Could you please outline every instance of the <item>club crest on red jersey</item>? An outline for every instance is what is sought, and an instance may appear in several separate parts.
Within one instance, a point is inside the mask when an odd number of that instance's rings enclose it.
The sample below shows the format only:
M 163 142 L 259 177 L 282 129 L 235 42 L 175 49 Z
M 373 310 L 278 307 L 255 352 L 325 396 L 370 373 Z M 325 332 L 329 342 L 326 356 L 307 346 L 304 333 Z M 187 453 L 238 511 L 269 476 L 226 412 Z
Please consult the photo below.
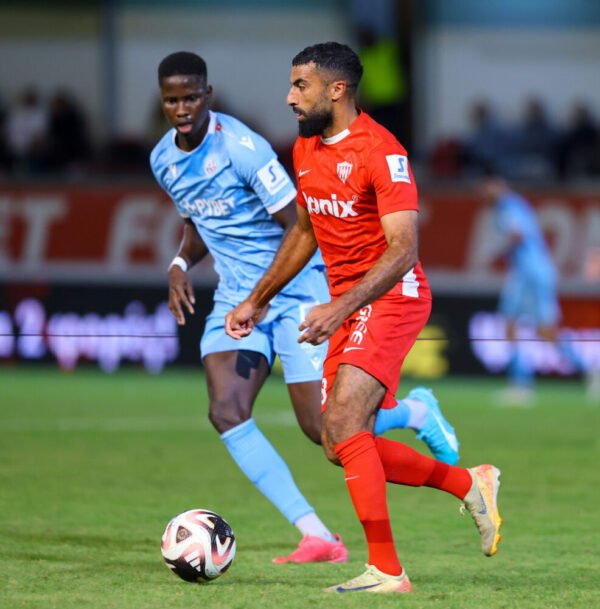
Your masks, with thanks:
M 341 162 L 337 164 L 337 174 L 341 181 L 345 184 L 351 172 L 353 167 L 352 163 L 348 162 Z

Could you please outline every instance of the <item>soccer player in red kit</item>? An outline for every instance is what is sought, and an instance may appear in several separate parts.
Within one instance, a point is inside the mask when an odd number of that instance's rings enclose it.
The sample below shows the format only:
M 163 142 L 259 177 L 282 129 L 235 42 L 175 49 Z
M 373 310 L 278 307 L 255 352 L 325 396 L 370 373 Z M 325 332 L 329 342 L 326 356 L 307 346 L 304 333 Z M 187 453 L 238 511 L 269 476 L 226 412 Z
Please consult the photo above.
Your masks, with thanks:
M 366 572 L 327 591 L 408 592 L 413 588 L 399 561 L 392 536 L 386 498 L 386 482 L 414 486 L 427 486 L 448 492 L 463 501 L 479 529 L 482 551 L 489 556 L 496 554 L 501 519 L 496 505 L 500 470 L 489 464 L 468 469 L 449 465 L 423 455 L 404 444 L 373 436 L 373 422 L 378 409 L 394 405 L 402 363 L 430 315 L 431 293 L 417 254 L 418 203 L 416 187 L 405 150 L 392 134 L 356 106 L 355 95 L 363 71 L 358 57 L 348 46 L 332 42 L 307 47 L 293 59 L 288 103 L 297 116 L 300 136 L 294 147 L 294 162 L 298 183 L 298 220 L 283 242 L 273 263 L 247 299 L 226 316 L 226 332 L 237 339 L 248 335 L 265 311 L 271 298 L 301 269 L 319 246 L 326 264 L 332 301 L 312 308 L 301 325 L 299 341 L 317 345 L 329 339 L 322 389 L 323 409 L 323 445 L 329 460 L 343 467 L 347 486 L 368 543 L 368 562 Z

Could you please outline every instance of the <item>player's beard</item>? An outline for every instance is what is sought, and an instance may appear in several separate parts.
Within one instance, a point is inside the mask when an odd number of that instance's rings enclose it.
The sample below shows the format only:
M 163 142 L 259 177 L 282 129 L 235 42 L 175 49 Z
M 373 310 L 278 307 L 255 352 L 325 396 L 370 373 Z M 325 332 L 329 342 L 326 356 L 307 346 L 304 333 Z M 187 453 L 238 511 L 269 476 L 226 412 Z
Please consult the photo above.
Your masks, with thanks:
M 298 124 L 299 133 L 300 137 L 308 138 L 317 135 L 321 135 L 326 128 L 330 127 L 333 123 L 333 115 L 331 111 L 325 110 L 318 110 L 304 114 L 304 119 L 299 121 Z

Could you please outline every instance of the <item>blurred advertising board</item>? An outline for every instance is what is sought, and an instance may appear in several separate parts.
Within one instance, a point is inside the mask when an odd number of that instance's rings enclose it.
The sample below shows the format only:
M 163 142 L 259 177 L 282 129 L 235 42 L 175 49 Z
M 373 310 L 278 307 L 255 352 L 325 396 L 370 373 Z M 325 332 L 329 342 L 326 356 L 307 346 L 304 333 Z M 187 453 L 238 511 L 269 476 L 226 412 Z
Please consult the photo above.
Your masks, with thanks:
M 26 185 L 0 186 L 0 281 L 55 281 L 84 284 L 89 282 L 164 285 L 165 271 L 177 248 L 182 222 L 169 200 L 156 186 L 99 185 L 59 187 Z M 496 294 L 502 279 L 502 268 L 495 262 L 500 244 L 491 222 L 489 210 L 479 202 L 471 190 L 421 192 L 421 217 L 420 254 L 431 283 L 438 293 Z M 535 206 L 541 223 L 548 237 L 561 277 L 561 294 L 600 294 L 600 192 L 556 191 L 526 193 Z M 216 280 L 210 260 L 205 260 L 193 273 L 197 284 L 214 285 Z
M 53 361 L 67 369 L 91 361 L 109 372 L 125 364 L 141 365 L 155 373 L 172 364 L 198 365 L 198 341 L 206 314 L 210 311 L 216 278 L 210 257 L 191 271 L 197 292 L 197 314 L 183 330 L 177 327 L 167 307 L 166 269 L 179 244 L 181 220 L 167 197 L 153 185 L 100 184 L 86 186 L 0 185 L 0 364 L 18 361 Z M 504 270 L 495 263 L 499 246 L 488 211 L 470 191 L 421 192 L 421 257 L 432 286 L 435 301 L 431 321 L 407 361 L 403 372 L 423 377 L 438 377 L 450 373 L 502 372 L 509 354 L 502 321 L 494 312 Z M 600 316 L 600 192 L 558 191 L 527 193 L 536 208 L 561 273 L 561 302 L 564 315 L 563 332 L 573 340 L 582 357 L 598 364 Z M 572 374 L 552 345 L 527 340 L 531 358 L 541 374 Z M 531 338 L 528 328 L 522 329 L 524 338 Z
M 164 285 L 166 269 L 178 246 L 181 227 L 181 219 L 166 196 L 156 187 L 109 186 L 100 184 L 96 186 L 59 187 L 23 186 L 0 189 L 0 281 L 24 280 L 37 281 L 42 280 L 84 284 L 91 282 Z M 215 278 L 210 261 L 205 261 L 194 274 L 199 282 L 215 283 Z
M 38 283 L 16 284 L 0 284 L 0 362 L 55 362 L 61 367 L 68 370 L 85 363 L 92 363 L 109 372 L 130 364 L 141 366 L 151 372 L 160 372 L 167 364 L 198 364 L 198 343 L 205 315 L 210 311 L 212 300 L 210 292 L 199 292 L 195 317 L 189 320 L 184 330 L 180 332 L 167 304 L 167 290 L 142 286 L 133 286 L 129 288 L 103 285 L 69 285 L 54 283 Z
M 493 226 L 491 210 L 477 199 L 472 191 L 420 193 L 420 255 L 432 286 L 439 292 L 450 294 L 497 294 L 502 282 L 504 268 L 497 258 L 504 245 Z M 570 295 L 586 295 L 600 297 L 600 190 L 592 191 L 557 190 L 548 192 L 532 191 L 523 193 L 534 207 L 541 226 L 547 238 L 561 278 L 560 293 Z
M 67 370 L 83 364 L 93 364 L 110 373 L 122 366 L 135 365 L 156 373 L 171 365 L 197 366 L 199 362 L 199 341 L 206 316 L 212 307 L 212 289 L 196 288 L 196 314 L 188 317 L 185 327 L 179 329 L 167 306 L 167 289 L 146 286 L 130 286 L 39 284 L 22 284 L 0 284 L 0 365 L 21 362 L 53 362 Z M 405 363 L 402 374 L 424 378 L 439 378 L 449 374 L 503 373 L 510 355 L 510 346 L 505 340 L 504 322 L 495 312 L 496 299 L 488 297 L 442 296 L 435 297 L 431 318 Z M 563 338 L 574 341 L 574 347 L 584 361 L 600 369 L 600 308 L 593 299 L 579 298 L 565 303 L 564 327 L 560 330 Z M 533 340 L 530 329 L 523 327 L 520 331 L 528 357 L 540 374 L 570 375 L 575 373 L 552 344 Z

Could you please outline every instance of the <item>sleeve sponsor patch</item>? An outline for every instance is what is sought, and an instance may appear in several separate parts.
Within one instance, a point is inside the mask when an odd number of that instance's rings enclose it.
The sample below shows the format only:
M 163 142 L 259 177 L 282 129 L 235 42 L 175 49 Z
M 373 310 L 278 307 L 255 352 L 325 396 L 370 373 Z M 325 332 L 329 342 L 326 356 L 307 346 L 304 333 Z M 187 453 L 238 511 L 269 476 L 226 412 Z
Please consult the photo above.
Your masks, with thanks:
M 277 159 L 273 159 L 259 170 L 258 170 L 257 175 L 261 182 L 270 194 L 274 195 L 286 185 L 289 183 L 289 177 Z
M 408 166 L 408 161 L 407 156 L 395 154 L 393 155 L 386 155 L 386 159 L 389 169 L 392 182 L 400 182 L 411 183 L 411 181 Z

